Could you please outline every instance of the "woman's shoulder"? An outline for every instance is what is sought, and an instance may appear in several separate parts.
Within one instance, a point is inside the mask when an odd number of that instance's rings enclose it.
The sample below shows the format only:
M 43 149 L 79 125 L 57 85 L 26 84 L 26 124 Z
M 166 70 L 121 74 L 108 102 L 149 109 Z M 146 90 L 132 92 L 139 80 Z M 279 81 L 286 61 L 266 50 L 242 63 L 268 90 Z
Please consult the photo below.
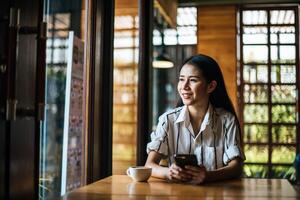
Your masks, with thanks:
M 169 110 L 162 114 L 159 118 L 159 120 L 168 121 L 172 121 L 172 122 L 176 120 L 178 117 L 180 113 L 180 112 L 183 108 L 183 106 L 179 107 L 177 107 Z
M 224 121 L 234 121 L 235 119 L 235 115 L 232 113 L 222 108 L 215 108 L 216 113 L 218 117 L 219 117 Z

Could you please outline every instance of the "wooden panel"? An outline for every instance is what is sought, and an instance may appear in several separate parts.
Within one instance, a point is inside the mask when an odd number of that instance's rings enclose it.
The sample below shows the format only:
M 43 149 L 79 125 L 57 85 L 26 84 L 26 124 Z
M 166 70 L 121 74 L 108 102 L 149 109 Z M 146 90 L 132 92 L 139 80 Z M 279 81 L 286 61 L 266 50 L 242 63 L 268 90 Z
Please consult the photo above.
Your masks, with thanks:
M 138 0 L 115 0 L 115 14 L 116 16 L 125 15 L 138 15 Z
M 237 75 L 236 77 L 237 71 L 236 42 L 236 10 L 235 6 L 199 6 L 198 9 L 198 39 L 197 52 L 200 53 L 206 54 L 212 57 L 217 61 L 220 66 L 223 73 L 226 86 L 230 97 L 237 111 Z

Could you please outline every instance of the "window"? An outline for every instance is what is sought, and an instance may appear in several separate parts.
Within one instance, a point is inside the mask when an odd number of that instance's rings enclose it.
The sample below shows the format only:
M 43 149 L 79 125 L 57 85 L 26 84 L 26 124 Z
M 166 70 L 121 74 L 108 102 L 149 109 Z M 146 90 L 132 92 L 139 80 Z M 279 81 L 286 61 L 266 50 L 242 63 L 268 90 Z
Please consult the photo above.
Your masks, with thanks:
M 177 30 L 175 29 L 168 28 L 163 31 L 164 35 L 164 44 L 167 45 L 193 45 L 197 44 L 197 8 L 195 7 L 181 7 L 177 9 Z M 159 31 L 154 29 L 153 36 L 153 44 L 156 45 L 161 45 L 162 43 L 161 35 Z
M 139 44 L 138 31 L 138 20 L 137 11 L 127 15 L 116 15 L 115 18 L 114 57 L 114 86 L 113 118 L 113 174 L 125 174 L 127 167 L 136 164 L 136 148 L 137 126 L 137 101 L 138 67 L 138 52 Z
M 299 27 L 297 18 L 298 14 L 297 7 L 281 8 L 268 8 L 258 9 L 248 8 L 241 10 L 240 21 L 241 46 L 240 85 L 241 112 L 240 114 L 244 140 L 244 149 L 246 156 L 246 160 L 244 170 L 246 176 L 251 177 L 283 178 L 295 159 L 297 148 L 297 137 L 299 140 L 299 126 L 298 124 L 299 110 L 297 93 L 298 89 L 299 81 L 297 77 L 299 73 L 299 49 L 296 48 L 299 44 Z

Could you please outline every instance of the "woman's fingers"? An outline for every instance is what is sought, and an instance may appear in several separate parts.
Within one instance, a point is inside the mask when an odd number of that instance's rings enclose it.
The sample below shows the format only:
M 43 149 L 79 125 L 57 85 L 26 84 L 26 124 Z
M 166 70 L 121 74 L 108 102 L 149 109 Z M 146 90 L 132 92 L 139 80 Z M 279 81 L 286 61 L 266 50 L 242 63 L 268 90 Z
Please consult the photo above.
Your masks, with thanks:
M 186 169 L 186 173 L 190 175 L 191 175 L 192 181 L 189 182 L 192 184 L 199 184 L 203 183 L 206 177 L 206 168 L 202 166 L 187 166 L 185 167 Z
M 191 175 L 187 173 L 186 172 L 185 170 L 174 164 L 172 164 L 169 169 L 169 175 L 170 179 L 173 179 L 181 181 L 187 181 L 191 180 Z

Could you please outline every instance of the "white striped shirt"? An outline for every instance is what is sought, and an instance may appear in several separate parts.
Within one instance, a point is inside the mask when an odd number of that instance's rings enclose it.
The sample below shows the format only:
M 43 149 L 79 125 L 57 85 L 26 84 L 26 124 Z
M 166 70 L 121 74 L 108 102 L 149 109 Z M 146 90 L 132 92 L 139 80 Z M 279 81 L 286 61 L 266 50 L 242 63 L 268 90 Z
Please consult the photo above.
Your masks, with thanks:
M 161 154 L 164 158 L 168 158 L 169 164 L 170 166 L 174 161 L 174 154 L 195 154 L 199 165 L 201 164 L 205 166 L 208 171 L 213 170 L 227 165 L 230 161 L 236 157 L 240 157 L 241 159 L 245 160 L 244 154 L 241 148 L 241 139 L 239 130 L 235 116 L 229 112 L 223 109 L 215 108 L 210 104 L 207 112 L 205 115 L 198 134 L 195 135 L 189 117 L 189 113 L 187 106 L 179 107 L 165 113 L 159 117 L 159 122 L 157 128 L 151 135 L 151 142 L 148 143 L 147 148 L 147 154 L 151 151 L 155 151 Z

